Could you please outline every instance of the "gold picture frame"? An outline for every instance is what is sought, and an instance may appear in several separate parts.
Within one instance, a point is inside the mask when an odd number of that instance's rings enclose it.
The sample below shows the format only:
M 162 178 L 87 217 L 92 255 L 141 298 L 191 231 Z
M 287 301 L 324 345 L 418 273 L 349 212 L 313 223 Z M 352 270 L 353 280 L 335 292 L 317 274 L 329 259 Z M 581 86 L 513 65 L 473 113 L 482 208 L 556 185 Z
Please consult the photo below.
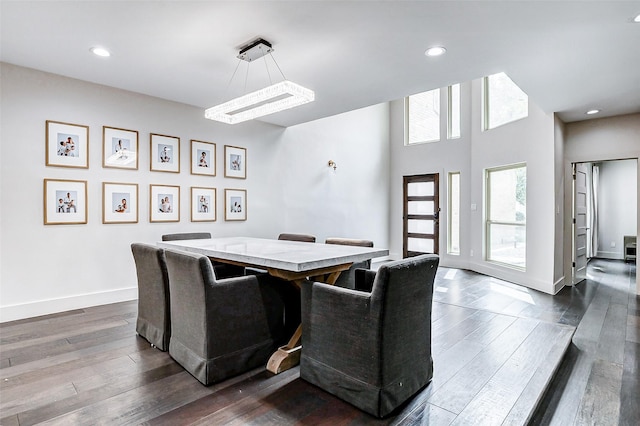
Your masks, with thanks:
M 87 220 L 88 204 L 87 181 L 83 180 L 71 180 L 49 179 L 45 178 L 43 190 L 44 212 L 44 225 L 63 225 L 86 224 Z
M 247 218 L 247 191 L 240 189 L 225 189 L 225 221 L 245 221 Z
M 174 173 L 180 173 L 180 139 L 179 137 L 150 133 L 150 170 L 153 171 L 169 172 Z
M 138 170 L 138 131 L 112 127 L 103 126 L 103 168 L 114 168 Z
M 191 139 L 191 175 L 199 175 L 216 176 L 216 144 L 214 143 L 201 141 Z
M 103 182 L 102 187 L 103 210 L 102 217 L 102 224 L 108 224 L 138 223 L 138 204 L 139 206 L 138 183 L 133 183 Z
M 214 222 L 217 220 L 216 211 L 217 211 L 216 204 L 216 196 L 217 192 L 216 188 L 210 187 L 191 187 L 191 222 Z
M 150 184 L 150 222 L 180 222 L 180 186 L 168 185 L 162 185 Z
M 246 168 L 247 150 L 244 148 L 234 146 L 224 145 L 225 157 L 225 164 L 224 162 L 225 177 L 241 179 L 246 179 Z
M 46 166 L 81 168 L 89 168 L 89 126 L 56 121 L 50 120 L 46 120 L 46 134 L 45 138 L 46 148 L 46 158 L 45 162 Z

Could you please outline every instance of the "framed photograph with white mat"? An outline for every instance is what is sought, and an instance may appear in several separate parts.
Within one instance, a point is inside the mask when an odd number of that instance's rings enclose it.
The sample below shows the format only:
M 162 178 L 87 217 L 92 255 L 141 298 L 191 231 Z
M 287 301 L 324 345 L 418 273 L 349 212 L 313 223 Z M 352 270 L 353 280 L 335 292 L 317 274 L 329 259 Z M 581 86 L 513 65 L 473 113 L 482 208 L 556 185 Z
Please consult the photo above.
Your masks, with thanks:
M 116 168 L 138 170 L 138 131 L 103 126 L 103 168 Z
M 130 183 L 103 182 L 103 224 L 134 223 L 138 223 L 138 184 Z
M 82 168 L 89 168 L 88 160 L 89 138 L 89 126 L 46 120 L 46 166 Z
M 225 189 L 225 221 L 243 221 L 247 219 L 247 191 L 238 189 Z
M 150 184 L 150 222 L 179 222 L 180 218 L 180 186 L 164 185 L 158 185 Z
M 246 164 L 247 150 L 243 148 L 225 145 L 225 177 L 244 179 L 246 178 Z
M 87 181 L 71 180 L 44 179 L 44 225 L 51 225 L 74 224 L 87 224 Z
M 195 140 L 191 140 L 191 174 L 198 175 L 216 176 L 216 144 L 214 143 L 199 141 Z
M 180 138 L 178 137 L 156 134 L 150 134 L 150 171 L 157 171 L 179 173 L 180 171 Z
M 191 187 L 191 222 L 212 222 L 216 221 L 216 188 L 198 187 Z

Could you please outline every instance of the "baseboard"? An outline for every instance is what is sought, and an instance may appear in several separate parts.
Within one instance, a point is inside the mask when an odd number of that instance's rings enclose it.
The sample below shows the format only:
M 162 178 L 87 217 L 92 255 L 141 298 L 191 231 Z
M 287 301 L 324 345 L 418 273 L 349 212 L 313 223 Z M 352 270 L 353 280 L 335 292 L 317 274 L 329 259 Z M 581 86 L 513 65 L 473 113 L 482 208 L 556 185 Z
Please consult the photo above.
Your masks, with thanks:
M 42 300 L 20 304 L 4 306 L 0 306 L 0 323 L 38 316 L 50 314 L 88 307 L 138 299 L 137 287 L 126 288 L 94 293 L 78 295 L 54 299 Z
M 612 251 L 606 251 L 598 250 L 597 254 L 593 257 L 598 258 L 614 260 L 624 260 L 624 257 L 622 252 Z
M 565 285 L 564 283 L 565 277 L 563 276 L 554 283 L 554 295 L 558 293 Z

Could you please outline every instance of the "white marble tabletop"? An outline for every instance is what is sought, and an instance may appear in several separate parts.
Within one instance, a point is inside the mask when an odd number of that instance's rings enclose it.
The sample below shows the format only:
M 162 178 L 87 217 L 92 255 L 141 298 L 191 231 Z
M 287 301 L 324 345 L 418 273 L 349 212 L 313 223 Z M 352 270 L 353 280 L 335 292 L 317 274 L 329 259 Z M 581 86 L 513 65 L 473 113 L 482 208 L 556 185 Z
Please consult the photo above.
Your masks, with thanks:
M 164 248 L 180 250 L 201 254 L 218 259 L 231 261 L 259 267 L 278 269 L 295 272 L 302 272 L 371 259 L 388 255 L 388 249 L 353 246 L 266 239 L 247 237 L 227 237 L 208 239 L 169 241 L 158 242 L 157 245 Z

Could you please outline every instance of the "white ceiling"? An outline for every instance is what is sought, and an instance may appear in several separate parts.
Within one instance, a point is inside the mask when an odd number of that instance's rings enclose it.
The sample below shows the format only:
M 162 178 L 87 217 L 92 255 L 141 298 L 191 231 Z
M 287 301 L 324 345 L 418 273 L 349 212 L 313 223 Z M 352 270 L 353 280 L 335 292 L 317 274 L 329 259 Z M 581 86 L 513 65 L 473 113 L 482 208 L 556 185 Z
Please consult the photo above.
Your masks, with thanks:
M 399 98 L 411 94 L 504 71 L 528 94 L 532 101 L 548 113 L 557 112 L 564 122 L 586 120 L 585 111 L 592 108 L 603 109 L 598 117 L 640 112 L 640 25 L 631 22 L 640 12 L 640 1 L 227 1 L 1 1 L 1 61 L 206 108 L 269 83 L 263 59 L 250 64 L 247 88 L 243 88 L 247 63 L 243 62 L 230 87 L 229 82 L 236 66 L 238 49 L 259 36 L 271 42 L 275 50 L 273 56 L 287 78 L 316 91 L 316 102 L 263 118 L 265 122 L 288 126 Z M 423 51 L 434 44 L 447 47 L 447 55 L 437 58 L 426 58 Z M 88 49 L 99 44 L 113 52 L 109 59 L 95 57 Z M 272 63 L 267 63 L 274 83 L 282 78 Z

